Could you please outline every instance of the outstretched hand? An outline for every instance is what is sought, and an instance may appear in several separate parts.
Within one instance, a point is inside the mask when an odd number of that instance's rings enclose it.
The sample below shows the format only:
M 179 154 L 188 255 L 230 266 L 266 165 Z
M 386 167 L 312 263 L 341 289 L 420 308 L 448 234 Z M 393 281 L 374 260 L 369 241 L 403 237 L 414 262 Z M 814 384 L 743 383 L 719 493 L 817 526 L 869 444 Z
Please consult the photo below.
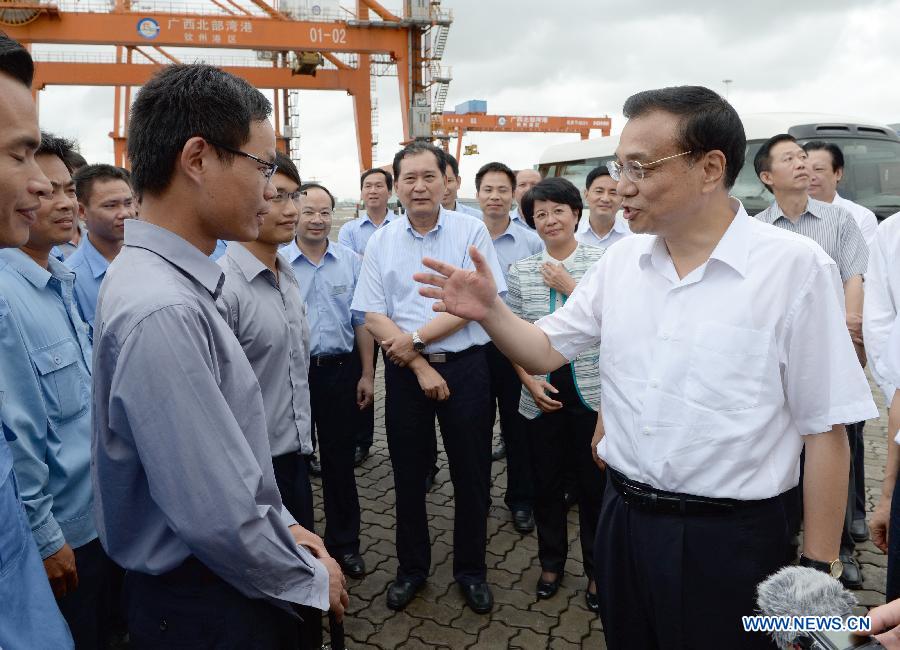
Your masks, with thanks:
M 490 269 L 485 259 L 475 246 L 470 246 L 469 253 L 475 267 L 475 270 L 465 270 L 432 258 L 423 258 L 423 264 L 437 273 L 417 273 L 412 276 L 415 281 L 429 286 L 420 287 L 419 292 L 422 296 L 438 299 L 432 309 L 437 312 L 446 312 L 466 320 L 481 321 L 486 317 L 498 298 L 497 287 Z

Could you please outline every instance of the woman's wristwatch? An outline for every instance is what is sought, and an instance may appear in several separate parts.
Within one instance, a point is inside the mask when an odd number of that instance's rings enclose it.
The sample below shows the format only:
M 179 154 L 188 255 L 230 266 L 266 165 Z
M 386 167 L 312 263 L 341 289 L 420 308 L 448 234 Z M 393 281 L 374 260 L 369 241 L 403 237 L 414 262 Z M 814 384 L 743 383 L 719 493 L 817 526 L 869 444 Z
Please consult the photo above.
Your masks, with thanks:
M 843 565 L 840 559 L 836 559 L 830 562 L 826 562 L 814 560 L 806 556 L 801 553 L 798 564 L 801 566 L 812 568 L 823 572 L 836 579 L 840 578 L 843 572 Z

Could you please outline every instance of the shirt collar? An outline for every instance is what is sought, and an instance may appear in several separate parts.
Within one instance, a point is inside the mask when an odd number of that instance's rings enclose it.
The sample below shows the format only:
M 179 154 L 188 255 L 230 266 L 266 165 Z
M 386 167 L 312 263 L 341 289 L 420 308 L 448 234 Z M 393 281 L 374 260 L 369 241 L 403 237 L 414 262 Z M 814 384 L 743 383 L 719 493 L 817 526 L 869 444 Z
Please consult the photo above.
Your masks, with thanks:
M 588 221 L 588 230 L 598 241 L 602 241 L 610 237 L 613 232 L 621 234 L 626 234 L 630 233 L 630 229 L 625 222 L 624 219 L 620 219 L 617 214 L 614 218 L 614 222 L 612 228 L 602 237 L 598 235 L 593 229 L 592 225 Z
M 44 269 L 25 253 L 19 249 L 14 248 L 0 249 L 0 258 L 4 261 L 37 289 L 44 289 L 54 276 L 61 281 L 73 279 L 74 275 L 64 264 L 52 256 L 48 257 L 48 269 Z
M 234 262 L 245 278 L 249 282 L 261 273 L 270 270 L 262 262 L 239 242 L 232 242 L 226 251 L 225 256 Z
M 439 210 L 438 217 L 434 227 L 428 232 L 435 232 L 439 230 L 443 227 L 443 221 L 447 211 L 442 205 Z M 403 216 L 406 221 L 406 229 L 412 234 L 417 237 L 424 237 L 415 230 L 412 225 L 407 214 Z
M 168 262 L 199 282 L 215 299 L 219 295 L 224 279 L 224 273 L 221 267 L 209 258 L 200 250 L 173 232 L 145 221 L 130 219 L 125 222 L 125 245 L 148 250 L 160 256 Z
M 735 213 L 731 223 L 711 254 L 710 259 L 715 259 L 729 266 L 742 276 L 746 278 L 752 236 L 749 231 L 752 226 L 751 219 L 738 199 L 731 197 L 730 206 Z M 644 237 L 638 263 L 643 270 L 652 262 L 657 269 L 664 268 L 663 264 L 671 264 L 671 259 L 663 239 L 658 236 Z
M 821 219 L 822 217 L 820 209 L 823 203 L 808 197 L 806 207 L 803 213 L 801 213 L 800 218 L 805 214 Z M 773 209 L 767 212 L 767 223 L 774 224 L 778 219 L 783 218 L 792 221 L 786 215 L 776 200 L 772 204 Z
M 384 220 L 381 225 L 388 223 L 394 219 L 396 215 L 392 210 L 388 209 Z M 360 225 L 366 222 L 371 223 L 374 227 L 378 228 L 371 219 L 367 212 L 363 212 Z
M 518 231 L 523 227 L 510 217 L 508 225 L 504 232 L 499 235 L 496 239 L 499 239 L 506 236 L 510 236 L 515 242 L 522 233 Z
M 293 264 L 301 257 L 312 264 L 312 262 L 301 250 L 295 239 L 281 250 L 281 254 L 285 256 L 289 263 Z M 321 263 L 329 256 L 337 260 L 339 257 L 335 244 L 329 240 L 325 254 L 322 258 Z
M 551 256 L 545 246 L 541 251 L 542 261 L 546 262 L 550 261 L 559 264 L 563 264 L 564 267 L 571 268 L 573 262 L 582 244 L 577 243 L 576 247 L 568 257 L 563 260 L 559 260 Z
M 524 219 L 520 213 L 518 207 L 517 207 L 510 212 L 510 219 L 513 221 L 520 221 L 524 224 Z
M 83 250 L 82 255 L 90 268 L 93 279 L 97 279 L 104 275 L 110 263 L 105 258 L 90 241 L 89 234 L 86 234 L 80 246 Z

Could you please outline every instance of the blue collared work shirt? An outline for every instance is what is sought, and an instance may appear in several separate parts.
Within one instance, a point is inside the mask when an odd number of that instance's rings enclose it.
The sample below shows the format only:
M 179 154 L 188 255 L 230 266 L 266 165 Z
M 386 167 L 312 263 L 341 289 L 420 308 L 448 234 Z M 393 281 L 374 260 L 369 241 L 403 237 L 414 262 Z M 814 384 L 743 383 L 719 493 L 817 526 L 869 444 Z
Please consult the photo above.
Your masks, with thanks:
M 364 324 L 364 315 L 351 313 L 351 304 L 360 274 L 361 262 L 359 256 L 348 248 L 338 243 L 329 242 L 326 252 L 317 264 L 304 255 L 295 240 L 280 252 L 289 261 L 299 283 L 301 296 L 306 305 L 311 335 L 310 352 L 311 356 L 342 354 L 352 351 L 355 343 L 355 327 Z
M 343 245 L 352 250 L 360 256 L 364 255 L 367 244 L 373 233 L 380 228 L 384 227 L 390 222 L 397 218 L 397 214 L 388 209 L 385 219 L 380 225 L 376 226 L 371 220 L 367 213 L 361 217 L 346 222 L 341 228 L 338 235 L 338 242 Z
M 92 245 L 89 234 L 83 240 L 78 249 L 64 262 L 75 274 L 75 297 L 84 319 L 92 328 L 94 324 L 94 318 L 99 290 L 109 264 L 105 257 Z
M 5 249 L 0 251 L 0 388 L 4 395 L 2 409 L 4 423 L 16 436 L 10 442 L 20 493 L 41 557 L 45 559 L 67 544 L 76 549 L 96 538 L 97 532 L 91 517 L 92 493 L 90 478 L 91 443 L 90 374 L 91 354 L 88 327 L 81 318 L 74 297 L 74 274 L 62 263 L 50 256 L 48 269 L 43 268 L 19 249 Z
M 500 235 L 492 240 L 505 281 L 508 277 L 509 267 L 516 262 L 539 252 L 544 249 L 544 244 L 538 235 L 525 224 L 510 219 L 507 229 Z

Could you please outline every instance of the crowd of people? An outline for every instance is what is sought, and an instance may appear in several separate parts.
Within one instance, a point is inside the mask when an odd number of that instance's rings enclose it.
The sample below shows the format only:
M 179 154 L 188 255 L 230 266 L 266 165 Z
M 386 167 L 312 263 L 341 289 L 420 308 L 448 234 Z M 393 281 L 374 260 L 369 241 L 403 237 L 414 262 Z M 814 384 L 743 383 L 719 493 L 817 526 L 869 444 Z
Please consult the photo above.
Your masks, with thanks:
M 458 201 L 459 161 L 430 143 L 412 142 L 397 152 L 391 169 L 371 168 L 360 176 L 361 213 L 331 237 L 337 200 L 324 183 L 304 182 L 294 162 L 276 150 L 268 100 L 248 83 L 210 65 L 169 65 L 140 90 L 132 106 L 128 142 L 131 170 L 84 161 L 70 140 L 40 130 L 30 89 L 34 65 L 26 48 L 0 34 L 0 423 L 0 648 L 104 648 L 117 633 L 135 648 L 316 648 L 322 644 L 322 611 L 339 625 L 349 598 L 347 578 L 365 580 L 361 510 L 354 470 L 369 456 L 374 432 L 375 368 L 383 363 L 385 429 L 394 483 L 397 573 L 384 595 L 389 609 L 406 609 L 430 577 L 432 553 L 425 498 L 435 479 L 439 431 L 448 460 L 454 498 L 453 577 L 469 609 L 487 615 L 495 605 L 485 562 L 492 459 L 507 458 L 506 504 L 515 531 L 538 536 L 536 599 L 554 598 L 566 573 L 568 508 L 577 503 L 585 605 L 600 616 L 609 649 L 770 648 L 768 637 L 742 631 L 741 616 L 753 613 L 756 585 L 792 561 L 824 571 L 856 590 L 863 585 L 853 546 L 869 537 L 889 556 L 887 598 L 900 598 L 900 499 L 892 510 L 900 457 L 894 438 L 900 425 L 900 278 L 891 261 L 900 244 L 900 215 L 884 220 L 836 193 L 845 163 L 839 146 L 776 135 L 757 152 L 753 166 L 774 201 L 753 219 L 728 192 L 744 162 L 746 143 L 740 118 L 726 100 L 704 87 L 679 87 L 641 92 L 629 98 L 616 159 L 589 172 L 583 186 L 490 161 L 474 175 L 478 209 Z M 862 425 L 878 415 L 863 369 L 867 364 L 891 407 L 889 452 L 882 498 L 866 524 Z M 325 529 L 318 537 L 310 474 L 321 475 Z M 895 604 L 874 619 L 892 628 Z M 497 416 L 503 443 L 491 447 Z

